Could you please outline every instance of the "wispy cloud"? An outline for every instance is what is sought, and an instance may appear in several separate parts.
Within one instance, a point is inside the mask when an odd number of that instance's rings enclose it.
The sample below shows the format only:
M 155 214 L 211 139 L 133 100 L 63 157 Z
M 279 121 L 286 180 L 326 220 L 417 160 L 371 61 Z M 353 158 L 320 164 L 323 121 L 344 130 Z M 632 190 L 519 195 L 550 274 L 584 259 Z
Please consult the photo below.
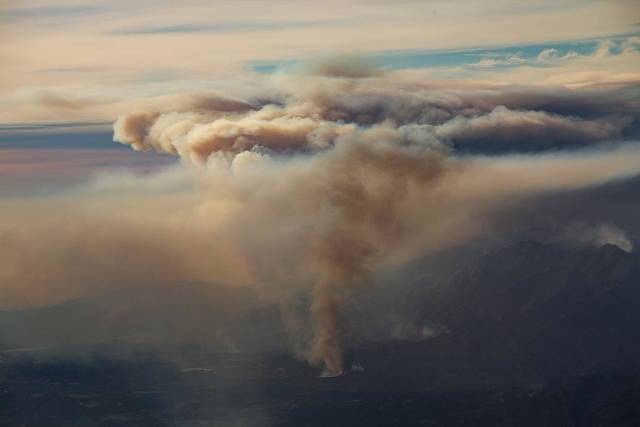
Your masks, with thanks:
M 106 66 L 79 66 L 77 67 L 61 67 L 45 68 L 33 71 L 39 73 L 89 73 L 102 72 L 110 69 Z
M 585 58 L 602 59 L 613 56 L 620 55 L 627 55 L 637 53 L 640 46 L 640 37 L 634 35 L 621 37 L 607 38 L 596 41 L 590 40 L 574 45 L 568 43 L 542 48 L 537 55 L 530 49 L 527 53 L 520 52 L 513 54 L 496 54 L 486 55 L 479 61 L 470 66 L 483 68 L 514 67 L 525 65 L 530 66 L 545 66 L 562 61 Z
M 336 0 L 317 2 L 286 0 L 239 2 L 227 0 L 214 1 L 184 0 L 178 5 L 167 0 L 141 1 L 113 0 L 27 0 L 0 2 L 3 41 L 0 50 L 3 65 L 0 70 L 0 122 L 55 120 L 68 121 L 113 119 L 114 108 L 96 105 L 72 108 L 78 99 L 129 98 L 221 86 L 221 81 L 247 81 L 255 71 L 266 73 L 296 66 L 300 61 L 320 57 L 355 53 L 364 55 L 377 67 L 396 70 L 424 70 L 436 78 L 479 78 L 483 80 L 504 83 L 509 72 L 535 67 L 542 73 L 513 83 L 544 80 L 569 63 L 592 54 L 596 41 L 638 31 L 636 8 L 625 2 L 557 2 L 533 0 L 519 2 L 517 6 L 494 3 L 433 1 L 429 2 L 408 1 L 397 4 L 378 1 L 347 2 Z M 604 62 L 590 64 L 582 70 L 607 75 L 636 72 L 629 58 L 626 64 L 612 64 L 612 58 L 620 57 L 614 49 Z M 69 102 L 57 102 L 51 97 L 26 96 L 36 92 L 56 93 Z M 636 48 L 618 46 L 630 52 Z M 622 79 L 630 81 L 631 73 Z
M 346 25 L 355 21 L 352 19 L 337 19 L 333 20 L 303 21 L 247 21 L 227 22 L 205 23 L 189 23 L 169 25 L 130 27 L 110 31 L 109 34 L 118 35 L 141 35 L 195 33 L 224 33 L 247 32 L 277 31 L 286 29 L 299 28 L 305 28 Z
M 45 19 L 52 20 L 61 20 L 83 18 L 89 17 L 102 12 L 110 10 L 103 5 L 88 4 L 66 5 L 62 4 L 58 5 L 52 5 L 25 7 L 3 8 L 0 16 L 4 19 L 16 21 L 33 20 L 41 20 Z
M 462 71 L 516 68 L 522 66 L 548 67 L 567 60 L 585 58 L 601 58 L 637 52 L 640 46 L 640 38 L 636 35 L 626 35 L 596 40 L 592 39 L 541 44 L 530 44 L 496 47 L 447 50 L 406 50 L 375 52 L 363 55 L 372 64 L 380 68 L 400 70 L 405 69 L 431 69 L 435 68 L 450 69 L 456 67 Z M 267 73 L 299 67 L 309 58 L 284 58 L 279 60 L 250 61 L 247 66 L 258 72 Z
M 510 55 L 503 59 L 491 57 L 486 57 L 475 63 L 471 66 L 482 67 L 488 67 L 509 66 L 513 66 L 522 65 L 528 61 L 519 53 L 516 54 Z

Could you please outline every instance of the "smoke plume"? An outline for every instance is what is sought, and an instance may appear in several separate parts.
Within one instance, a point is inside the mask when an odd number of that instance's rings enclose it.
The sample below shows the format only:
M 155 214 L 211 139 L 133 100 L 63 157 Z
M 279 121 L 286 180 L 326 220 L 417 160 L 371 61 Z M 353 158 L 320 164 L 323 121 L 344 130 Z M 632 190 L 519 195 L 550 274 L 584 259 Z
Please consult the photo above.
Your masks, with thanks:
M 314 75 L 276 76 L 264 82 L 264 87 L 248 95 L 183 95 L 158 106 L 119 117 L 114 126 L 114 139 L 137 150 L 152 150 L 182 157 L 182 166 L 153 176 L 106 176 L 58 200 L 66 221 L 28 217 L 34 205 L 13 206 L 13 228 L 2 233 L 0 283 L 16 305 L 104 290 L 123 282 L 144 286 L 188 281 L 250 285 L 277 302 L 304 291 L 309 296 L 313 330 L 303 355 L 312 363 L 324 365 L 326 376 L 343 373 L 344 306 L 351 295 L 373 280 L 376 272 L 388 266 L 396 266 L 487 232 L 493 214 L 539 195 L 593 186 L 640 173 L 640 150 L 632 144 L 612 144 L 571 151 L 567 147 L 591 145 L 634 135 L 632 101 L 617 93 L 603 93 L 603 97 L 621 100 L 609 111 L 596 103 L 581 103 L 582 92 L 551 93 L 541 89 L 466 87 L 411 81 L 398 76 L 349 69 L 343 74 L 337 64 Z M 564 149 L 541 154 L 495 155 L 497 140 L 509 151 Z M 301 328 L 291 324 L 292 333 Z

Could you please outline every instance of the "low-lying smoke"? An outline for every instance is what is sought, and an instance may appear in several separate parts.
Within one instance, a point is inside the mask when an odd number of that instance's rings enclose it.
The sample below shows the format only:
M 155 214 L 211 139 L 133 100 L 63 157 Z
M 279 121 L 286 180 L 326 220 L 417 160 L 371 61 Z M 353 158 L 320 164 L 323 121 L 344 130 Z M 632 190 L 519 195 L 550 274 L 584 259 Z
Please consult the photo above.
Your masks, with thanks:
M 560 236 L 561 239 L 569 243 L 575 243 L 585 245 L 592 245 L 598 247 L 607 244 L 615 245 L 627 252 L 633 252 L 634 245 L 627 233 L 614 224 L 608 223 L 597 224 L 581 223 L 570 225 Z

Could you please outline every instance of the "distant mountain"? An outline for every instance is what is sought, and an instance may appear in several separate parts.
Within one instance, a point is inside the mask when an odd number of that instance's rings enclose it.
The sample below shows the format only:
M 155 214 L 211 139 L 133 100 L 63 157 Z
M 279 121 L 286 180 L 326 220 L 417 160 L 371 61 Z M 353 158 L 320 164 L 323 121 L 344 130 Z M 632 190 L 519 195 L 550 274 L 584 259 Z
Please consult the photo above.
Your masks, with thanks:
M 426 383 L 459 383 L 545 380 L 591 372 L 601 372 L 640 366 L 640 258 L 613 245 L 605 245 L 599 248 L 577 248 L 532 242 L 520 242 L 502 247 L 476 259 L 452 275 L 426 278 L 423 282 L 415 282 L 406 290 L 396 310 L 406 313 L 417 330 L 423 325 L 442 325 L 444 332 L 421 340 L 403 340 L 372 345 L 368 351 L 357 352 L 355 357 L 368 361 L 375 372 L 385 377 L 391 364 L 394 368 L 393 376 L 401 375 L 418 385 Z
M 555 378 L 640 367 L 640 258 L 613 245 L 598 247 L 572 247 L 523 241 L 488 250 L 488 245 L 480 244 L 455 253 L 415 263 L 380 286 L 355 295 L 348 305 L 347 357 L 366 369 L 358 378 L 372 384 L 399 381 L 408 386 L 544 381 Z M 81 299 L 49 307 L 0 313 L 0 349 L 81 345 L 112 341 L 170 343 L 199 341 L 220 352 L 290 352 L 291 344 L 278 306 L 261 301 L 252 289 L 192 284 L 165 289 L 118 292 L 96 298 Z
M 164 287 L 140 289 L 129 289 L 95 297 L 78 299 L 47 307 L 0 312 L 0 349 L 43 347 L 78 346 L 111 341 L 140 342 L 184 342 L 199 341 L 215 346 L 221 351 L 260 350 L 277 348 L 282 351 L 285 341 L 282 330 L 276 327 L 280 324 L 278 307 L 261 302 L 254 291 L 247 288 L 202 284 L 181 284 L 173 287 Z

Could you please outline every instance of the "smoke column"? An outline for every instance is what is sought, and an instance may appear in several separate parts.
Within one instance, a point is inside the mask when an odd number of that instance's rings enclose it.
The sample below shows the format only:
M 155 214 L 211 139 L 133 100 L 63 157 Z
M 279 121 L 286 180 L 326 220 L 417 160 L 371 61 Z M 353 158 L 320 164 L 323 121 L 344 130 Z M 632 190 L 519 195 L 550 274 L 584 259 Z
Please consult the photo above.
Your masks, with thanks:
M 596 99 L 581 92 L 531 88 L 489 87 L 412 81 L 401 76 L 363 70 L 341 74 L 339 65 L 308 75 L 279 75 L 264 79 L 260 87 L 243 94 L 189 94 L 119 117 L 114 126 L 114 139 L 137 150 L 153 150 L 182 158 L 181 166 L 150 176 L 113 175 L 99 178 L 73 194 L 45 201 L 4 203 L 3 216 L 13 226 L 0 228 L 0 290 L 13 305 L 46 304 L 50 301 L 104 292 L 117 284 L 142 287 L 169 286 L 190 281 L 231 284 L 252 284 L 277 301 L 302 293 L 312 298 L 308 309 L 314 325 L 303 354 L 310 362 L 324 367 L 326 376 L 343 374 L 345 327 L 343 311 L 349 297 L 374 279 L 376 272 L 388 265 L 400 266 L 420 256 L 483 234 L 494 213 L 541 194 L 578 189 L 635 176 L 640 170 L 640 150 L 635 144 L 609 142 L 634 135 L 635 101 L 621 92 L 602 91 Z M 486 154 L 504 148 L 530 154 Z M 549 141 L 556 145 L 544 154 L 534 151 L 548 148 Z M 292 335 L 302 326 L 292 325 Z M 34 215 L 44 210 L 52 215 Z

